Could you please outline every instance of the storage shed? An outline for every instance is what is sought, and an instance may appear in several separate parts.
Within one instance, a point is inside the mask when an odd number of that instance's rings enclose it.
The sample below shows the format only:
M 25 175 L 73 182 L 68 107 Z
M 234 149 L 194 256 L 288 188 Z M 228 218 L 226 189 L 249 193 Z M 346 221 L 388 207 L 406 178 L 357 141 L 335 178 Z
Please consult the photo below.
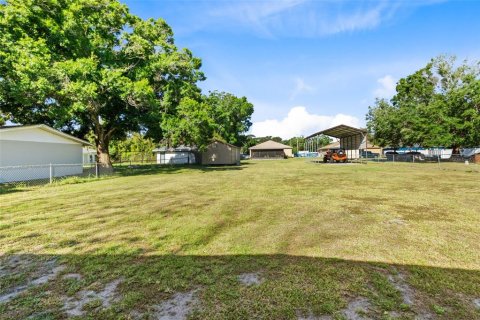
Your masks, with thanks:
M 250 154 L 250 158 L 255 159 L 283 159 L 293 157 L 292 148 L 291 146 L 286 145 L 276 142 L 272 140 L 267 141 L 259 144 L 249 148 Z
M 6 126 L 0 127 L 0 183 L 18 181 L 23 181 L 50 178 L 50 164 L 55 165 L 62 165 L 60 169 L 54 171 L 53 176 L 57 177 L 70 175 L 74 175 L 83 173 L 83 157 L 82 148 L 85 146 L 91 146 L 88 142 L 59 131 L 48 126 L 42 124 L 40 125 L 18 126 Z
M 157 164 L 174 164 L 178 165 L 185 164 L 196 164 L 196 150 L 190 147 L 184 146 L 180 146 L 176 148 L 171 148 L 163 147 L 152 150 L 156 154 Z
M 209 144 L 205 151 L 201 153 L 201 165 L 240 165 L 240 148 L 236 146 L 223 142 L 216 140 Z

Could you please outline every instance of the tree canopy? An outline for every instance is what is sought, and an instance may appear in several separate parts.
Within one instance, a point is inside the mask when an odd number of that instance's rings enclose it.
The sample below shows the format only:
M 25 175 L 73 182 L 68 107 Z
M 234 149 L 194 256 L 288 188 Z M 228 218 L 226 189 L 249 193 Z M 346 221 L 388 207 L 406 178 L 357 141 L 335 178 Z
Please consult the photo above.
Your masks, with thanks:
M 0 114 L 7 114 L 16 122 L 24 124 L 44 123 L 66 132 L 82 137 L 93 131 L 100 163 L 110 167 L 109 143 L 112 139 L 124 137 L 126 132 L 144 130 L 151 137 L 160 138 L 163 133 L 163 115 L 183 115 L 184 108 L 190 107 L 193 101 L 200 99 L 201 93 L 196 83 L 205 78 L 200 69 L 202 62 L 187 49 L 179 50 L 175 45 L 171 28 L 161 19 L 143 20 L 129 13 L 128 8 L 115 0 L 8 0 L 0 5 Z
M 383 99 L 377 99 L 374 105 L 370 107 L 367 116 L 367 127 L 374 135 L 375 142 L 381 146 L 390 146 L 394 147 L 420 145 L 426 147 L 442 146 L 455 148 L 480 145 L 480 63 L 469 64 L 466 60 L 458 65 L 454 57 L 446 57 L 440 56 L 430 61 L 425 67 L 398 81 L 396 88 L 396 93 L 390 101 Z
M 195 99 L 189 97 L 182 99 L 177 109 L 176 114 L 167 115 L 163 120 L 162 126 L 165 130 L 165 137 L 169 145 L 177 145 L 181 144 L 190 145 L 194 145 L 203 150 L 214 138 L 235 145 L 242 146 L 246 139 L 245 133 L 249 130 L 251 123 L 250 119 L 253 112 L 253 105 L 244 97 L 239 98 L 229 93 L 215 91 Z

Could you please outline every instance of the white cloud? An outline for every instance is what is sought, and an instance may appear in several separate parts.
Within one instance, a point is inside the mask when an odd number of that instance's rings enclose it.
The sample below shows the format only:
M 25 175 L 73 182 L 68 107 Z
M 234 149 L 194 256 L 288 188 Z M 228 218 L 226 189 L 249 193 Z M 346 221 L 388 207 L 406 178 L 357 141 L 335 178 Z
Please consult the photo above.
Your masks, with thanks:
M 295 83 L 295 87 L 290 96 L 290 100 L 294 100 L 299 94 L 307 93 L 311 93 L 315 91 L 315 88 L 307 84 L 303 78 L 298 77 L 294 79 Z
M 285 36 L 301 36 L 310 37 L 330 35 L 340 33 L 372 29 L 393 20 L 402 12 L 409 12 L 417 7 L 435 4 L 443 1 L 439 0 L 393 1 L 384 0 L 374 1 L 328 1 L 302 0 L 250 1 L 240 0 L 238 1 L 214 2 L 216 7 L 211 7 L 206 16 L 207 24 L 214 24 L 217 28 L 219 23 L 224 26 L 233 27 L 237 30 L 243 29 L 252 31 L 258 35 L 266 37 Z
M 355 117 L 341 113 L 333 116 L 319 115 L 309 113 L 304 106 L 296 106 L 291 109 L 286 117 L 280 120 L 275 119 L 256 122 L 254 122 L 251 128 L 251 133 L 257 137 L 268 136 L 279 136 L 285 139 L 301 135 L 306 136 L 316 132 L 336 125 L 343 124 L 358 127 L 360 123 L 359 119 Z
M 229 3 L 223 6 L 218 6 L 209 12 L 211 17 L 224 19 L 229 22 L 236 22 L 242 25 L 253 29 L 257 32 L 265 36 L 272 36 L 271 24 L 278 23 L 278 19 L 282 13 L 300 5 L 309 0 L 279 0 L 277 1 L 241 1 Z
M 379 85 L 380 86 L 376 88 L 373 93 L 375 97 L 382 98 L 391 98 L 396 92 L 396 81 L 391 75 L 387 75 L 383 77 L 376 80 Z

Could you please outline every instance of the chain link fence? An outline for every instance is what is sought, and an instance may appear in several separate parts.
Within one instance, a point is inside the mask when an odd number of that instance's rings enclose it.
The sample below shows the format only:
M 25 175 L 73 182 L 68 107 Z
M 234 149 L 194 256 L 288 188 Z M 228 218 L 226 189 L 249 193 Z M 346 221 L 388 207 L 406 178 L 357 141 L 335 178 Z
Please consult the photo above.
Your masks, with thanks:
M 88 164 L 54 164 L 32 165 L 12 166 L 0 167 L 0 185 L 32 185 L 49 183 L 70 177 L 98 177 L 101 175 L 106 174 L 98 163 L 90 163 Z
M 128 166 L 142 164 L 152 164 L 156 163 L 156 155 L 152 152 L 124 152 L 126 153 L 113 154 L 111 157 L 112 164 L 119 166 Z

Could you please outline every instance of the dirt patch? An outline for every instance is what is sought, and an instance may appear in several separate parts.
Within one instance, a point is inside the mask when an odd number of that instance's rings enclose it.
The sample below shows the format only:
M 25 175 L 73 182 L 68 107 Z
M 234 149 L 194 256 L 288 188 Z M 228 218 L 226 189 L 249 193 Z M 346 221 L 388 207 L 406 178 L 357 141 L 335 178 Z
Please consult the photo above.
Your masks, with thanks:
M 391 312 L 388 312 L 389 317 L 394 319 L 401 318 L 402 316 L 399 312 L 393 311 L 389 311 Z
M 0 277 L 3 277 L 8 275 L 12 273 L 18 273 L 30 266 L 33 262 L 29 257 L 25 257 L 19 256 L 14 255 L 0 262 Z
M 474 306 L 479 310 L 480 310 L 480 298 L 476 299 L 474 299 L 473 302 Z
M 367 319 L 369 318 L 365 315 L 367 314 L 371 304 L 370 304 L 369 300 L 363 297 L 359 297 L 349 302 L 346 309 L 343 310 L 343 315 L 349 320 L 360 320 Z
M 395 273 L 393 276 L 392 274 L 388 275 L 388 279 L 393 286 L 401 293 L 404 304 L 409 306 L 415 311 L 417 315 L 416 319 L 420 319 L 424 320 L 433 319 L 434 317 L 425 307 L 420 304 L 416 303 L 415 298 L 415 290 L 411 287 L 409 285 L 406 280 L 407 276 L 403 273 L 395 268 L 394 269 Z
M 193 309 L 198 303 L 198 299 L 196 295 L 198 289 L 197 289 L 182 293 L 176 293 L 169 299 L 156 306 L 155 307 L 154 319 L 161 320 L 181 320 L 186 319 Z
M 0 296 L 0 303 L 6 303 L 12 300 L 29 289 L 33 287 L 41 286 L 42 285 L 57 277 L 58 274 L 65 270 L 65 266 L 56 266 L 57 263 L 55 259 L 38 262 L 28 257 L 14 256 L 1 263 L 0 273 L 0 277 L 3 277 L 21 274 L 27 274 L 27 282 L 5 290 Z
M 62 276 L 62 279 L 66 279 L 69 280 L 67 279 L 81 280 L 82 278 L 83 277 L 79 274 L 75 273 L 68 273 L 70 274 L 66 274 Z
M 314 314 L 310 312 L 309 314 L 305 315 L 303 315 L 299 312 L 297 312 L 297 319 L 300 320 L 331 320 L 333 319 L 332 316 L 326 315 L 317 316 L 313 315 Z
M 107 284 L 102 291 L 98 292 L 91 290 L 83 290 L 77 293 L 75 297 L 65 297 L 63 309 L 66 314 L 70 317 L 77 316 L 81 316 L 85 314 L 83 310 L 84 306 L 96 300 L 100 301 L 102 308 L 106 308 L 110 307 L 112 303 L 118 301 L 118 297 L 115 292 L 118 286 L 124 279 L 117 279 Z
M 259 273 L 244 273 L 242 274 L 241 274 L 237 277 L 238 281 L 245 285 L 249 286 L 254 285 L 258 285 L 262 283 L 264 281 Z
M 406 281 L 406 276 L 402 273 L 397 271 L 397 275 L 388 275 L 388 279 L 393 286 L 401 293 L 403 301 L 403 303 L 411 307 L 414 303 L 414 290 L 410 287 Z

